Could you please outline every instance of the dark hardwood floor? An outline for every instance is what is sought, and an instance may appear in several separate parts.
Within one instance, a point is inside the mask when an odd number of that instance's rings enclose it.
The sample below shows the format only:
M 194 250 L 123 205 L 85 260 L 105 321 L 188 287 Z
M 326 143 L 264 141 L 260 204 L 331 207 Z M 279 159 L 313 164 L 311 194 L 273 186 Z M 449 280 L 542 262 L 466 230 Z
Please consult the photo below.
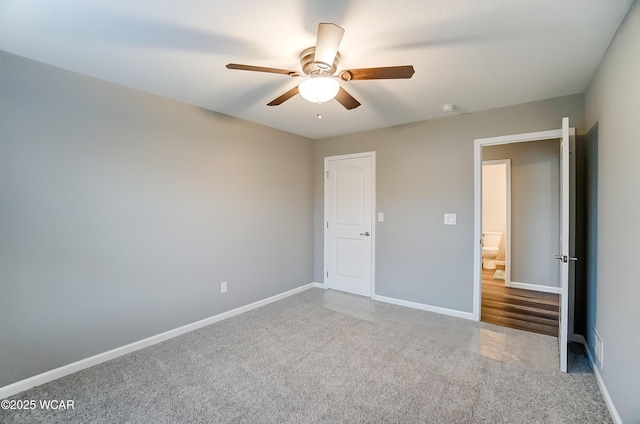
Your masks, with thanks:
M 506 287 L 503 280 L 493 280 L 495 270 L 482 269 L 482 297 L 481 320 L 489 323 L 548 335 L 557 337 L 558 329 L 559 301 L 559 295 L 556 294 Z

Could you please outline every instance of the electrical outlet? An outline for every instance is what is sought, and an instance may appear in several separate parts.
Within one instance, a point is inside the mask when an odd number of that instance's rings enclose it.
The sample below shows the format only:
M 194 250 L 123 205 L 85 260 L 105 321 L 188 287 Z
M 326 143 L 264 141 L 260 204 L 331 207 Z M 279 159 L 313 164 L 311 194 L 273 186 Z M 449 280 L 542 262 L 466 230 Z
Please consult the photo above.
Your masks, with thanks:
M 221 293 L 226 293 L 227 291 L 227 281 L 224 281 L 223 283 L 222 281 L 220 287 Z

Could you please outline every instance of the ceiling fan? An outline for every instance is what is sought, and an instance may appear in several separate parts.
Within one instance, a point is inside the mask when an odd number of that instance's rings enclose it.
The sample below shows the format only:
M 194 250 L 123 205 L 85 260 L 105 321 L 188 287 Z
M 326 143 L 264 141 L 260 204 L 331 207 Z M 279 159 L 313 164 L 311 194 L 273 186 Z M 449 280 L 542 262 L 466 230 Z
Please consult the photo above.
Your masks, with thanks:
M 362 104 L 341 87 L 339 80 L 346 82 L 354 80 L 397 79 L 406 79 L 411 78 L 415 71 L 412 65 L 342 70 L 338 75 L 336 73 L 340 57 L 338 49 L 344 34 L 344 29 L 332 23 L 319 23 L 316 45 L 303 50 L 300 56 L 300 62 L 302 69 L 302 74 L 296 71 L 231 63 L 225 66 L 229 69 L 282 74 L 291 77 L 306 77 L 301 83 L 270 102 L 267 106 L 277 106 L 299 93 L 307 101 L 318 103 L 323 103 L 334 98 L 348 110 L 356 108 Z

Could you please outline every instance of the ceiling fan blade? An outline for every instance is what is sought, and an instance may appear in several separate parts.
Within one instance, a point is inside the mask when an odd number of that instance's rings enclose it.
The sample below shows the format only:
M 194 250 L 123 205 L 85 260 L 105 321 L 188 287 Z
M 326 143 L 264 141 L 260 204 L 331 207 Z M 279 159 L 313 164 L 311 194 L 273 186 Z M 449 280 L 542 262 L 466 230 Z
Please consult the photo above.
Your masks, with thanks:
M 350 110 L 358 107 L 362 104 L 359 102 L 345 90 L 341 86 L 335 99 L 347 109 Z
M 388 79 L 407 79 L 412 77 L 415 71 L 412 65 L 405 66 L 384 67 L 372 68 L 367 68 L 347 70 L 341 72 L 340 76 L 344 81 L 359 80 Z
M 298 87 L 297 86 L 283 94 L 266 105 L 271 106 L 276 106 L 281 104 L 292 97 L 299 93 Z
M 230 63 L 226 65 L 226 68 L 236 70 L 254 71 L 261 72 L 271 73 L 282 74 L 294 77 L 300 76 L 300 74 L 294 71 L 287 70 L 283 69 L 264 67 L 255 66 Z
M 333 64 L 344 33 L 344 29 L 332 23 L 320 23 L 318 26 L 317 41 L 316 41 L 314 61 L 318 66 L 320 68 L 324 70 L 330 70 Z

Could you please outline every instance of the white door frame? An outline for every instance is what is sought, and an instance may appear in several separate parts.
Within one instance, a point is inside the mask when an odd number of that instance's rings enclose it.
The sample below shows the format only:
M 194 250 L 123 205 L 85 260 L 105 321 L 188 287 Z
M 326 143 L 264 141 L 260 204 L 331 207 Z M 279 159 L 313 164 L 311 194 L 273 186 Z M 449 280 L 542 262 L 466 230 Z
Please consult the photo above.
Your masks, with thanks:
M 481 253 L 482 241 L 482 155 L 482 148 L 487 146 L 525 142 L 562 138 L 562 129 L 552 130 L 487 138 L 475 139 L 474 142 L 474 237 L 474 280 L 473 303 L 473 319 L 480 322 L 481 304 L 481 286 L 482 274 L 481 269 L 482 257 Z
M 371 158 L 371 191 L 372 189 L 371 221 L 371 299 L 376 295 L 375 288 L 375 263 L 376 219 L 376 151 L 366 152 L 326 157 L 324 159 L 324 175 L 323 179 L 324 183 L 324 192 L 323 199 L 324 203 L 323 232 L 323 240 L 324 244 L 323 251 L 323 281 L 326 276 L 328 271 L 327 230 L 326 224 L 328 221 L 328 208 L 326 178 L 329 162 L 333 160 L 339 160 L 368 157 Z
M 568 128 L 568 118 L 563 118 L 561 129 L 478 139 L 474 139 L 474 236 L 475 240 L 474 245 L 474 280 L 473 303 L 473 320 L 480 321 L 481 315 L 481 288 L 482 272 L 481 268 L 482 216 L 482 148 L 486 146 L 554 139 L 569 139 L 575 136 L 575 128 Z M 566 372 L 566 363 L 567 351 L 566 344 L 560 347 L 560 370 Z M 561 314 L 568 314 L 568 293 L 561 293 Z M 559 342 L 568 341 L 567 334 L 564 334 L 562 321 L 561 317 Z M 571 281 L 568 286 L 572 286 Z

